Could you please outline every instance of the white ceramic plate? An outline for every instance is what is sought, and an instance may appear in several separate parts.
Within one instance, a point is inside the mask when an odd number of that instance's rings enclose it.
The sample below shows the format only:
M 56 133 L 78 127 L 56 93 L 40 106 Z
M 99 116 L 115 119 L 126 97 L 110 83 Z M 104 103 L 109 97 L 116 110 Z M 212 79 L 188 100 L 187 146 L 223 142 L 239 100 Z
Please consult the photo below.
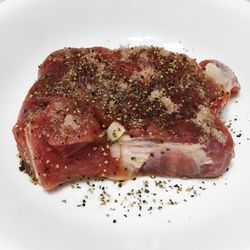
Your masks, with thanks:
M 212 1 L 179 0 L 175 1 L 158 0 L 150 1 L 117 1 L 113 0 L 101 1 L 92 0 L 54 1 L 4 0 L 0 5 L 0 142 L 1 165 L 0 186 L 0 249 L 30 250 L 59 249 L 145 250 L 150 249 L 250 249 L 249 231 L 250 219 L 250 170 L 249 166 L 250 108 L 250 75 L 249 71 L 250 49 L 250 2 L 245 0 L 231 1 L 222 0 Z M 44 192 L 41 187 L 33 185 L 25 174 L 18 171 L 17 151 L 11 130 L 15 122 L 22 102 L 28 90 L 36 79 L 37 67 L 51 51 L 67 46 L 82 47 L 98 45 L 113 47 L 128 45 L 146 44 L 159 45 L 171 50 L 183 52 L 198 59 L 216 58 L 229 65 L 236 73 L 242 88 L 240 95 L 231 101 L 224 114 L 227 123 L 231 120 L 234 133 L 236 155 L 230 166 L 230 170 L 221 178 L 214 180 L 184 180 L 172 179 L 163 188 L 155 187 L 155 179 L 141 178 L 126 184 L 121 188 L 109 181 L 90 183 L 96 185 L 96 190 L 92 193 L 86 182 L 78 182 L 81 189 L 67 185 L 51 193 Z M 141 211 L 130 203 L 138 202 L 139 196 L 124 198 L 129 190 L 143 188 L 143 181 L 149 179 L 150 193 L 142 195 L 148 203 L 144 204 Z M 110 196 L 111 202 L 106 205 L 101 205 L 98 196 L 100 185 L 105 187 Z M 87 200 L 86 207 L 77 207 L 83 198 Z M 178 195 L 176 184 L 183 187 Z M 177 205 L 169 205 L 170 200 L 177 201 Z M 197 196 L 193 190 L 187 188 L 194 186 Z M 153 207 L 151 213 L 146 209 Z M 163 208 L 158 210 L 163 201 Z

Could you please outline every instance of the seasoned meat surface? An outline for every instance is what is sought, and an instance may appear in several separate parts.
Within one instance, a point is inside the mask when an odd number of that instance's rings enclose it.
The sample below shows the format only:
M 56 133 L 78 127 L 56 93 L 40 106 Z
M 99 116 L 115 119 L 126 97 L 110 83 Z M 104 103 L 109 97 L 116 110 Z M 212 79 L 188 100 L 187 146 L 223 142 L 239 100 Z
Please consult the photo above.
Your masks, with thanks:
M 128 179 L 136 175 L 152 175 L 183 177 L 215 177 L 224 173 L 233 155 L 233 140 L 228 130 L 219 118 L 219 113 L 227 102 L 231 94 L 239 92 L 239 85 L 233 72 L 226 65 L 214 60 L 206 60 L 199 64 L 194 60 L 183 54 L 172 53 L 161 48 L 142 46 L 143 47 L 123 48 L 112 50 L 100 47 L 86 48 L 67 48 L 52 52 L 39 67 L 38 79 L 30 89 L 24 101 L 16 124 L 13 130 L 20 154 L 25 164 L 27 172 L 39 182 L 45 189 L 49 190 L 67 181 L 83 177 L 104 177 L 121 180 Z

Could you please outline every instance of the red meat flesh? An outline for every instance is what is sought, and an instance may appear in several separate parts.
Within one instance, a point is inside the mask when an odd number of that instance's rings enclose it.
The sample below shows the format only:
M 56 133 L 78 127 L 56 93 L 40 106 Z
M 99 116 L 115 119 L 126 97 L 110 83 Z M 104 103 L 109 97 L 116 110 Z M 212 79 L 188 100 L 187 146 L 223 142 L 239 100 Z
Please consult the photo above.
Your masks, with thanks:
M 197 64 L 195 60 L 183 54 L 172 53 L 161 48 L 144 46 L 131 48 L 122 48 L 114 50 L 99 47 L 75 49 L 67 48 L 53 52 L 39 67 L 38 79 L 29 91 L 24 101 L 16 124 L 13 129 L 19 152 L 28 173 L 40 183 L 48 191 L 65 182 L 83 177 L 104 177 L 121 180 L 128 179 L 138 175 L 151 175 L 181 177 L 214 177 L 222 175 L 227 168 L 234 154 L 234 143 L 228 130 L 219 118 L 219 113 L 228 101 L 231 94 L 236 94 L 240 87 L 234 74 L 226 65 L 214 60 L 207 60 Z

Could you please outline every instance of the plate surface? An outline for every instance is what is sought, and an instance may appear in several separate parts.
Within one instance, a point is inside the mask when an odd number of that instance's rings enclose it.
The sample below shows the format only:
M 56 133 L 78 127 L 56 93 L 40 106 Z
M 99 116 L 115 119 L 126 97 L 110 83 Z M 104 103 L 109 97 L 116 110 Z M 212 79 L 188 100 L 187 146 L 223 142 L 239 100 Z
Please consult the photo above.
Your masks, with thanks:
M 248 160 L 250 141 L 250 76 L 249 71 L 250 49 L 250 2 L 245 0 L 233 1 L 220 0 L 208 1 L 183 0 L 171 1 L 158 0 L 150 1 L 117 1 L 113 0 L 101 1 L 94 0 L 88 1 L 51 1 L 7 0 L 0 3 L 0 85 L 2 89 L 0 93 L 0 151 L 1 157 L 0 194 L 0 249 L 28 250 L 59 249 L 145 250 L 150 249 L 250 249 L 249 231 L 250 217 L 250 170 Z M 235 156 L 228 171 L 223 177 L 213 180 L 183 180 L 163 178 L 142 178 L 126 183 L 121 187 L 111 181 L 81 181 L 72 185 L 67 185 L 51 193 L 46 192 L 39 186 L 33 185 L 25 174 L 18 171 L 17 149 L 11 130 L 15 122 L 24 97 L 36 78 L 37 67 L 51 51 L 67 46 L 80 47 L 99 45 L 113 48 L 122 45 L 142 45 L 159 45 L 173 51 L 184 52 L 198 60 L 212 58 L 220 60 L 230 66 L 235 72 L 242 87 L 240 95 L 232 100 L 224 112 L 224 119 L 231 127 L 235 141 Z M 104 188 L 106 202 L 103 206 L 99 198 Z M 149 182 L 149 193 L 145 192 L 145 181 Z M 86 199 L 86 207 L 82 206 L 82 199 Z M 141 198 L 137 190 L 144 190 Z

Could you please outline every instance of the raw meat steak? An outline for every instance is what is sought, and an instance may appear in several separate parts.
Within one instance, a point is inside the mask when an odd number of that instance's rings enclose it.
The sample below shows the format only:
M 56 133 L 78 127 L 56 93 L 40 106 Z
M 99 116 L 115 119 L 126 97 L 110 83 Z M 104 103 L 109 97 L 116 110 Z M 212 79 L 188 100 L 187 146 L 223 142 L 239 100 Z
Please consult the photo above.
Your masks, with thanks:
M 24 101 L 16 124 L 13 129 L 19 151 L 27 172 L 48 191 L 65 182 L 83 177 L 104 177 L 121 180 L 128 179 L 136 175 L 152 175 L 182 177 L 215 177 L 223 174 L 234 154 L 234 143 L 228 130 L 219 118 L 219 113 L 227 102 L 231 94 L 236 94 L 239 90 L 239 85 L 233 72 L 226 66 L 218 61 L 208 60 L 197 64 L 195 60 L 183 54 L 172 53 L 161 48 L 144 46 L 112 50 L 100 47 L 86 48 L 67 48 L 53 52 L 39 67 L 38 79 L 29 91 Z

